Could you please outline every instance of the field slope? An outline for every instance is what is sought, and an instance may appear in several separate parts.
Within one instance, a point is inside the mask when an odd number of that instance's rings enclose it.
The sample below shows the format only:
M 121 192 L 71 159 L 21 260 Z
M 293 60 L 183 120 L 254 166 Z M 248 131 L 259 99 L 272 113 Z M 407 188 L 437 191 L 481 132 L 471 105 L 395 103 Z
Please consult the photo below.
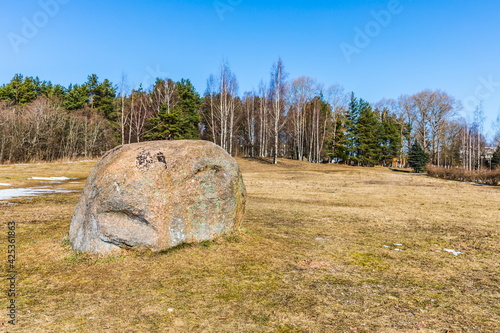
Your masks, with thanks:
M 15 330 L 6 323 L 7 283 L 2 272 L 0 330 L 15 332 L 441 332 L 500 332 L 499 250 L 500 190 L 394 172 L 380 168 L 368 169 L 330 165 L 317 165 L 283 160 L 276 166 L 257 160 L 239 159 L 248 193 L 247 215 L 240 232 L 201 244 L 182 246 L 164 253 L 136 253 L 104 258 L 73 254 L 66 239 L 71 217 L 84 181 L 95 162 L 6 166 L 0 167 L 0 182 L 20 186 L 38 186 L 46 183 L 28 179 L 34 176 L 64 176 L 75 179 L 51 186 L 76 192 L 8 200 L 13 204 L 0 203 L 2 268 L 6 266 L 7 221 L 17 222 L 17 324 Z M 456 256 L 443 249 L 463 252 Z

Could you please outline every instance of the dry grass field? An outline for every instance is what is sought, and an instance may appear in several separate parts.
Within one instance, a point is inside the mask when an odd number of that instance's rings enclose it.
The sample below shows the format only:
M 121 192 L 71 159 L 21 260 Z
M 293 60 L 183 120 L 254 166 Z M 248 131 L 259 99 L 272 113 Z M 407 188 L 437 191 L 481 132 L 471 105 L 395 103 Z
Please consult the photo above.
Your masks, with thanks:
M 7 324 L 6 274 L 2 273 L 1 290 L 0 330 L 14 332 L 438 332 L 500 332 L 500 272 L 499 255 L 500 189 L 446 181 L 417 175 L 392 172 L 382 168 L 359 168 L 281 160 L 278 166 L 255 160 L 239 159 L 248 193 L 246 218 L 239 233 L 225 236 L 210 242 L 182 246 L 163 253 L 131 252 L 121 256 L 95 257 L 73 253 L 66 238 L 72 213 L 93 162 L 6 166 L 0 166 L 0 182 L 20 186 L 36 186 L 45 183 L 27 179 L 36 176 L 64 176 L 76 179 L 52 186 L 78 192 L 8 200 L 13 204 L 1 203 L 0 243 L 2 268 L 7 266 L 7 221 L 17 221 L 16 235 L 18 280 L 17 285 L 17 326 Z M 446 248 L 464 252 L 456 256 L 442 249 Z

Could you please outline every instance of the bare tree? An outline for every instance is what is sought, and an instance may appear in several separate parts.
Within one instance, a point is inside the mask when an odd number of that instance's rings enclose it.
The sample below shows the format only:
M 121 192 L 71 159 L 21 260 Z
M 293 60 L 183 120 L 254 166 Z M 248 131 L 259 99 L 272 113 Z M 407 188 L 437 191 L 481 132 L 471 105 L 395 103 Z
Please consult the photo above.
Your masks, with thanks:
M 120 96 L 120 128 L 121 140 L 121 144 L 124 145 L 125 143 L 126 126 L 129 125 L 130 119 L 130 110 L 126 106 L 126 102 L 129 90 L 127 82 L 126 74 L 122 74 L 122 78 L 121 80 L 119 96 Z
M 281 129 L 284 125 L 287 89 L 286 80 L 287 75 L 284 70 L 284 66 L 281 58 L 279 58 L 277 62 L 273 66 L 271 71 L 270 92 L 270 99 L 272 103 L 272 112 L 271 112 L 273 140 L 273 163 L 277 165 L 277 159 L 279 154 L 280 132 Z
M 259 140 L 259 157 L 267 157 L 268 155 L 271 132 L 269 129 L 271 121 L 270 120 L 270 115 L 271 111 L 269 99 L 269 92 L 267 87 L 262 80 L 259 85 L 259 103 L 258 107 L 259 127 L 259 132 L 258 136 Z
M 327 102 L 329 103 L 332 109 L 332 130 L 331 145 L 331 149 L 333 152 L 337 143 L 336 141 L 338 128 L 337 124 L 340 124 L 341 127 L 345 127 L 345 121 L 347 117 L 349 98 L 349 94 L 345 90 L 343 86 L 337 83 L 335 83 L 327 88 L 326 93 Z
M 254 93 L 246 92 L 243 102 L 244 118 L 244 130 L 245 140 L 247 148 L 247 155 L 253 157 L 255 156 L 256 134 L 257 127 L 256 106 L 256 97 Z
M 421 144 L 426 151 L 431 154 L 432 162 L 437 165 L 441 165 L 441 143 L 444 139 L 446 125 L 456 113 L 460 106 L 455 99 L 446 93 L 439 90 L 434 91 L 426 90 L 408 97 L 404 96 L 400 97 L 399 105 L 407 119 L 412 126 L 413 135 Z
M 211 132 L 213 141 L 218 144 L 224 149 L 232 155 L 233 149 L 235 127 L 238 87 L 236 77 L 232 72 L 227 62 L 223 61 L 221 65 L 218 77 L 210 76 L 207 83 L 207 91 L 206 96 L 209 104 L 203 118 L 207 126 Z M 206 114 L 208 110 L 208 115 Z
M 145 129 L 147 120 L 154 116 L 154 111 L 151 107 L 149 94 L 142 90 L 138 90 L 140 91 L 133 92 L 132 95 L 133 100 L 131 110 L 131 119 L 130 126 L 135 134 L 135 142 L 140 142 L 142 137 L 145 133 Z
M 207 87 L 205 95 L 205 104 L 208 104 L 208 106 L 204 112 L 202 112 L 202 117 L 203 115 L 205 125 L 210 133 L 211 139 L 214 143 L 217 143 L 217 137 L 216 133 L 219 133 L 217 128 L 218 122 L 216 122 L 215 108 L 216 88 L 215 78 L 212 74 L 207 81 Z
M 298 160 L 302 160 L 304 156 L 306 127 L 306 107 L 319 92 L 319 86 L 316 81 L 308 77 L 302 76 L 292 81 L 290 89 L 290 111 L 288 115 L 288 118 L 291 123 L 291 137 L 294 145 L 293 150 Z
M 441 143 L 445 138 L 447 124 L 456 113 L 458 105 L 454 98 L 442 91 L 438 90 L 433 92 L 432 105 L 429 117 L 429 124 L 431 139 L 431 144 L 433 156 L 433 163 L 439 166 L 442 164 L 441 157 L 441 149 L 442 151 Z
M 170 79 L 160 79 L 158 78 L 155 83 L 148 95 L 150 107 L 156 117 L 160 112 L 163 107 L 166 109 L 166 113 L 170 114 L 173 106 L 174 106 L 177 98 L 176 93 L 175 82 Z

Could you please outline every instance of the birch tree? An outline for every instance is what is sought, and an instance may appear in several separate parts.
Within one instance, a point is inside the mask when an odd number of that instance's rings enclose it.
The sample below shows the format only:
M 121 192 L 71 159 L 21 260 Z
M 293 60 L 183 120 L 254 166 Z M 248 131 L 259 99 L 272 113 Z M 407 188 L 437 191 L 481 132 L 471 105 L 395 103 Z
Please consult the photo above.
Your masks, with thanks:
M 208 129 L 212 134 L 212 140 L 219 145 L 229 153 L 232 154 L 234 141 L 237 100 L 238 89 L 238 85 L 236 77 L 231 70 L 227 62 L 223 61 L 220 67 L 220 71 L 217 77 L 211 76 L 207 83 L 207 92 L 205 96 L 206 102 L 203 119 Z
M 271 114 L 272 123 L 273 145 L 273 164 L 277 164 L 277 159 L 279 154 L 280 134 L 280 130 L 284 125 L 286 105 L 285 106 L 286 100 L 287 88 L 286 79 L 287 75 L 284 70 L 283 60 L 280 57 L 277 62 L 273 66 L 271 72 L 270 88 Z
M 298 160 L 302 160 L 304 156 L 306 128 L 306 109 L 308 105 L 318 93 L 319 87 L 316 81 L 309 77 L 302 76 L 296 79 L 291 83 L 290 92 L 290 110 L 288 116 L 290 124 L 291 136 L 293 143 L 293 150 L 294 154 Z
M 256 133 L 257 129 L 256 104 L 256 98 L 255 93 L 251 93 L 247 92 L 243 100 L 244 125 L 243 128 L 244 138 L 246 149 L 246 154 L 251 157 L 255 157 Z
M 258 114 L 259 124 L 258 128 L 259 150 L 259 157 L 266 157 L 268 156 L 270 141 L 271 143 L 271 133 L 270 129 L 271 125 L 271 110 L 269 98 L 269 91 L 265 83 L 262 80 L 259 85 L 259 97 Z

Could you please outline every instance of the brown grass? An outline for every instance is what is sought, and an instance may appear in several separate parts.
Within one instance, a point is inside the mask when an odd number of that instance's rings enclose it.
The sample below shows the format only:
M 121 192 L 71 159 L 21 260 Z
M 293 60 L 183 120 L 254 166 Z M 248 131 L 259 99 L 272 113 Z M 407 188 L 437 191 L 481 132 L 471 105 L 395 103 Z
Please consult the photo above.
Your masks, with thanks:
M 443 181 L 410 174 L 394 173 L 382 168 L 368 169 L 330 165 L 314 165 L 303 162 L 283 161 L 277 166 L 260 161 L 240 159 L 248 194 L 247 214 L 241 232 L 201 244 L 182 246 L 163 253 L 144 252 L 104 258 L 74 254 L 65 239 L 79 194 L 53 194 L 42 197 L 9 200 L 17 205 L 0 205 L 2 211 L 0 233 L 6 235 L 6 221 L 18 221 L 18 323 L 16 332 L 496 332 L 500 330 L 499 253 L 500 191 L 496 189 Z M 81 178 L 88 174 L 93 163 L 73 163 L 0 167 L 0 182 L 28 186 L 35 182 L 26 179 L 33 176 L 64 176 Z M 83 183 L 64 183 L 58 187 L 81 190 Z M 465 252 L 458 257 L 443 251 L 445 247 Z M 6 316 L 0 312 L 0 321 L 6 323 Z M 3 292 L 1 304 L 3 309 L 6 302 Z M 0 244 L 3 254 L 7 246 Z

